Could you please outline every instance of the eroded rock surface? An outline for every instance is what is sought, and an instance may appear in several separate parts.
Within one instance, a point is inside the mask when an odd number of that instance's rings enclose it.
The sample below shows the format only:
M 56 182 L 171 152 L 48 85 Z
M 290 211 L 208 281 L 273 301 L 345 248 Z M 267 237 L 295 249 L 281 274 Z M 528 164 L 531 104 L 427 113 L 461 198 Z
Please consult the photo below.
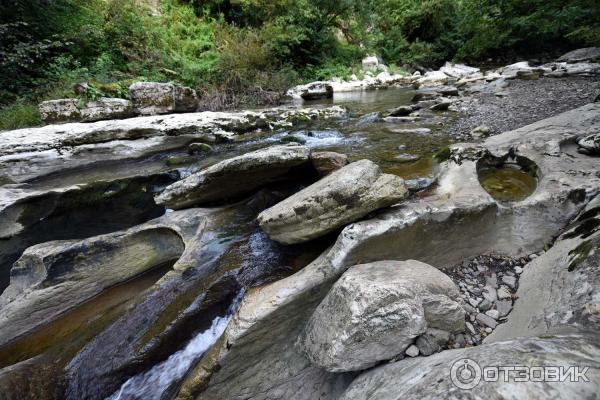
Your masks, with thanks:
M 400 354 L 430 327 L 453 333 L 464 330 L 465 313 L 458 301 L 459 290 L 448 277 L 435 268 L 421 262 L 412 261 L 383 261 L 350 267 L 338 280 L 313 314 L 297 344 L 298 348 L 313 363 L 331 372 L 357 371 L 369 368 L 378 362 L 391 359 Z
M 309 162 L 310 151 L 307 147 L 294 144 L 274 146 L 252 152 L 220 162 L 169 186 L 156 199 L 157 203 L 172 209 L 178 209 L 188 207 L 195 204 L 209 203 L 238 196 L 259 188 L 264 185 L 280 179 L 290 172 L 292 168 L 300 166 Z
M 260 225 L 272 239 L 285 244 L 300 243 L 319 237 L 358 219 L 377 209 L 395 204 L 405 198 L 408 193 L 403 180 L 397 176 L 388 174 L 382 174 L 378 166 L 369 160 L 362 160 L 353 163 L 333 173 L 260 214 L 258 218 Z
M 563 336 L 526 338 L 463 349 L 445 351 L 426 358 L 405 359 L 395 363 L 376 368 L 359 376 L 340 399 L 345 400 L 382 400 L 454 398 L 477 399 L 504 399 L 508 398 L 531 399 L 548 398 L 549 394 L 554 398 L 590 399 L 595 397 L 600 387 L 600 342 L 598 335 L 590 334 Z M 492 382 L 481 381 L 470 390 L 462 390 L 454 384 L 451 378 L 451 369 L 455 362 L 459 362 L 463 359 L 470 359 L 482 368 L 486 366 L 552 366 L 588 368 L 586 374 L 587 381 L 581 379 L 577 382 L 535 381 L 515 382 L 514 378 L 506 382 L 501 378 Z

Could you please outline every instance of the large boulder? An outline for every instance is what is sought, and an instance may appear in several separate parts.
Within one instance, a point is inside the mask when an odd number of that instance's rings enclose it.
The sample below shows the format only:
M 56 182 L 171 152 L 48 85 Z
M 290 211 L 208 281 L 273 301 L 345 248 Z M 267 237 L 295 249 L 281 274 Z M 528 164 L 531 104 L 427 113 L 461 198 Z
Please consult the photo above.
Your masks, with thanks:
M 363 70 L 367 71 L 372 70 L 376 70 L 380 63 L 378 57 L 376 56 L 366 56 L 362 61 L 362 66 Z
M 103 120 L 119 119 L 132 117 L 134 115 L 131 101 L 125 99 L 115 98 L 99 98 L 101 99 L 87 103 L 83 109 L 81 109 L 81 120 L 84 122 L 91 122 Z
M 39 106 L 39 110 L 42 120 L 47 123 L 59 123 L 77 120 L 81 117 L 81 114 L 77 104 L 77 99 L 61 99 L 57 100 L 43 101 Z
M 305 86 L 301 92 L 300 97 L 304 100 L 310 100 L 327 99 L 333 97 L 334 91 L 333 87 L 329 84 L 325 82 L 315 82 Z
M 584 48 L 575 50 L 567 53 L 560 57 L 557 61 L 562 62 L 574 63 L 585 62 L 595 62 L 600 61 L 600 47 L 593 47 L 589 48 Z
M 594 399 L 600 391 L 600 341 L 597 334 L 578 334 L 561 336 L 527 338 L 469 348 L 445 351 L 432 356 L 401 360 L 364 373 L 353 381 L 340 400 L 402 400 L 456 399 Z M 581 378 L 576 381 L 554 379 L 540 379 L 540 371 L 544 375 L 543 365 L 555 370 L 560 367 L 566 370 L 570 367 L 578 368 L 580 372 L 585 372 L 586 379 Z M 507 372 L 506 368 L 512 366 L 523 367 L 518 371 Z M 491 373 L 482 374 L 483 367 L 492 367 Z M 532 379 L 521 379 L 524 374 Z M 538 367 L 535 373 L 531 367 Z M 505 371 L 508 378 L 505 382 Z
M 382 174 L 378 166 L 369 160 L 362 160 L 353 163 L 333 173 L 260 214 L 258 220 L 261 226 L 273 240 L 286 244 L 301 243 L 322 236 L 357 220 L 375 210 L 395 204 L 404 199 L 408 193 L 403 180 L 398 176 L 387 174 Z
M 259 188 L 264 185 L 283 178 L 293 168 L 309 162 L 310 151 L 307 147 L 294 144 L 286 144 L 265 148 L 236 157 L 222 161 L 169 186 L 161 194 L 156 197 L 156 202 L 172 209 L 179 209 L 188 207 L 195 204 L 204 204 L 235 197 Z
M 196 92 L 190 88 L 176 86 L 170 83 L 144 82 L 138 82 L 133 84 L 129 87 L 129 91 L 136 114 L 147 115 L 166 114 L 174 112 L 191 112 L 195 111 L 198 105 Z
M 430 328 L 453 332 L 464 330 L 465 312 L 457 301 L 460 292 L 450 278 L 436 268 L 420 262 L 412 261 L 383 261 L 354 266 L 348 269 L 335 284 L 311 317 L 297 345 L 310 361 L 330 372 L 354 371 L 369 368 L 378 362 L 391 359 L 405 351 L 417 337 Z

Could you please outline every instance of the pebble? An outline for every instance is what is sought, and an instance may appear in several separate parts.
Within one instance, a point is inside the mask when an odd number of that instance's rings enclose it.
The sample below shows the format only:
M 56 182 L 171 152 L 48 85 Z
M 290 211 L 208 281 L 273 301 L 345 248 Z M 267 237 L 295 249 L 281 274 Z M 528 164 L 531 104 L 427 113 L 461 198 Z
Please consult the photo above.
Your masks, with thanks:
M 486 315 L 495 319 L 496 320 L 498 320 L 500 316 L 499 311 L 497 310 L 489 310 L 485 312 Z
M 480 304 L 482 300 L 479 298 L 469 298 L 469 300 L 468 301 L 471 306 L 476 307 Z
M 494 329 L 497 325 L 498 324 L 496 320 L 485 314 L 479 313 L 481 314 L 477 314 L 476 319 L 481 324 L 491 328 Z
M 501 286 L 500 287 L 497 291 L 497 293 L 498 299 L 503 300 L 512 298 L 511 297 L 511 293 L 507 286 Z
M 503 317 L 507 316 L 510 312 L 512 308 L 512 304 L 511 300 L 500 300 L 495 303 L 496 308 L 498 311 L 501 317 Z
M 467 329 L 471 335 L 473 335 L 477 332 L 476 331 L 474 327 L 470 322 L 466 322 L 465 324 L 467 328 Z
M 516 274 L 520 275 L 523 271 L 523 268 L 518 266 L 514 268 Z
M 515 289 L 516 285 L 516 278 L 513 276 L 509 276 L 507 275 L 502 277 L 502 282 L 506 284 L 508 286 L 513 289 Z
M 486 299 L 484 299 L 479 306 L 479 308 L 481 311 L 485 311 L 490 310 L 492 306 L 492 302 L 490 300 Z
M 487 327 L 486 329 L 485 327 L 485 332 L 489 334 L 493 332 L 492 328 Z
M 410 357 L 417 357 L 419 354 L 419 350 L 417 346 L 413 345 L 411 345 L 406 349 L 405 354 Z
M 482 292 L 483 298 L 489 301 L 489 302 L 493 302 L 497 300 L 497 293 L 496 289 L 491 286 L 486 286 Z

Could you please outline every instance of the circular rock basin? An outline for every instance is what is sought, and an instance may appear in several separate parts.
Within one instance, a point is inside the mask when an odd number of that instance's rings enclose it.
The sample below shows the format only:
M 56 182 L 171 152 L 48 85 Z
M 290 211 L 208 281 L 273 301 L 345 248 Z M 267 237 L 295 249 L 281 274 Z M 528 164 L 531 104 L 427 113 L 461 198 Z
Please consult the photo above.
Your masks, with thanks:
M 481 185 L 494 199 L 504 202 L 515 202 L 524 200 L 534 192 L 537 186 L 537 180 L 533 173 L 523 170 L 519 165 L 513 164 L 504 164 L 498 167 L 487 167 L 483 168 L 478 171 L 479 181 Z

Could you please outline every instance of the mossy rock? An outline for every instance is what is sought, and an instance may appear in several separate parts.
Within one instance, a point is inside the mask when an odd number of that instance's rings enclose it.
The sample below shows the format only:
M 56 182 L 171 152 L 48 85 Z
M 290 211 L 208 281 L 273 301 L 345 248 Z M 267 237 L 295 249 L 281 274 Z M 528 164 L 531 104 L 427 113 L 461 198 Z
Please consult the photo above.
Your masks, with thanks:
M 185 165 L 190 164 L 194 162 L 194 158 L 189 156 L 171 156 L 166 159 L 166 165 L 170 167 Z
M 187 150 L 190 155 L 207 153 L 211 153 L 214 152 L 214 148 L 210 145 L 205 143 L 193 143 L 189 145 Z

